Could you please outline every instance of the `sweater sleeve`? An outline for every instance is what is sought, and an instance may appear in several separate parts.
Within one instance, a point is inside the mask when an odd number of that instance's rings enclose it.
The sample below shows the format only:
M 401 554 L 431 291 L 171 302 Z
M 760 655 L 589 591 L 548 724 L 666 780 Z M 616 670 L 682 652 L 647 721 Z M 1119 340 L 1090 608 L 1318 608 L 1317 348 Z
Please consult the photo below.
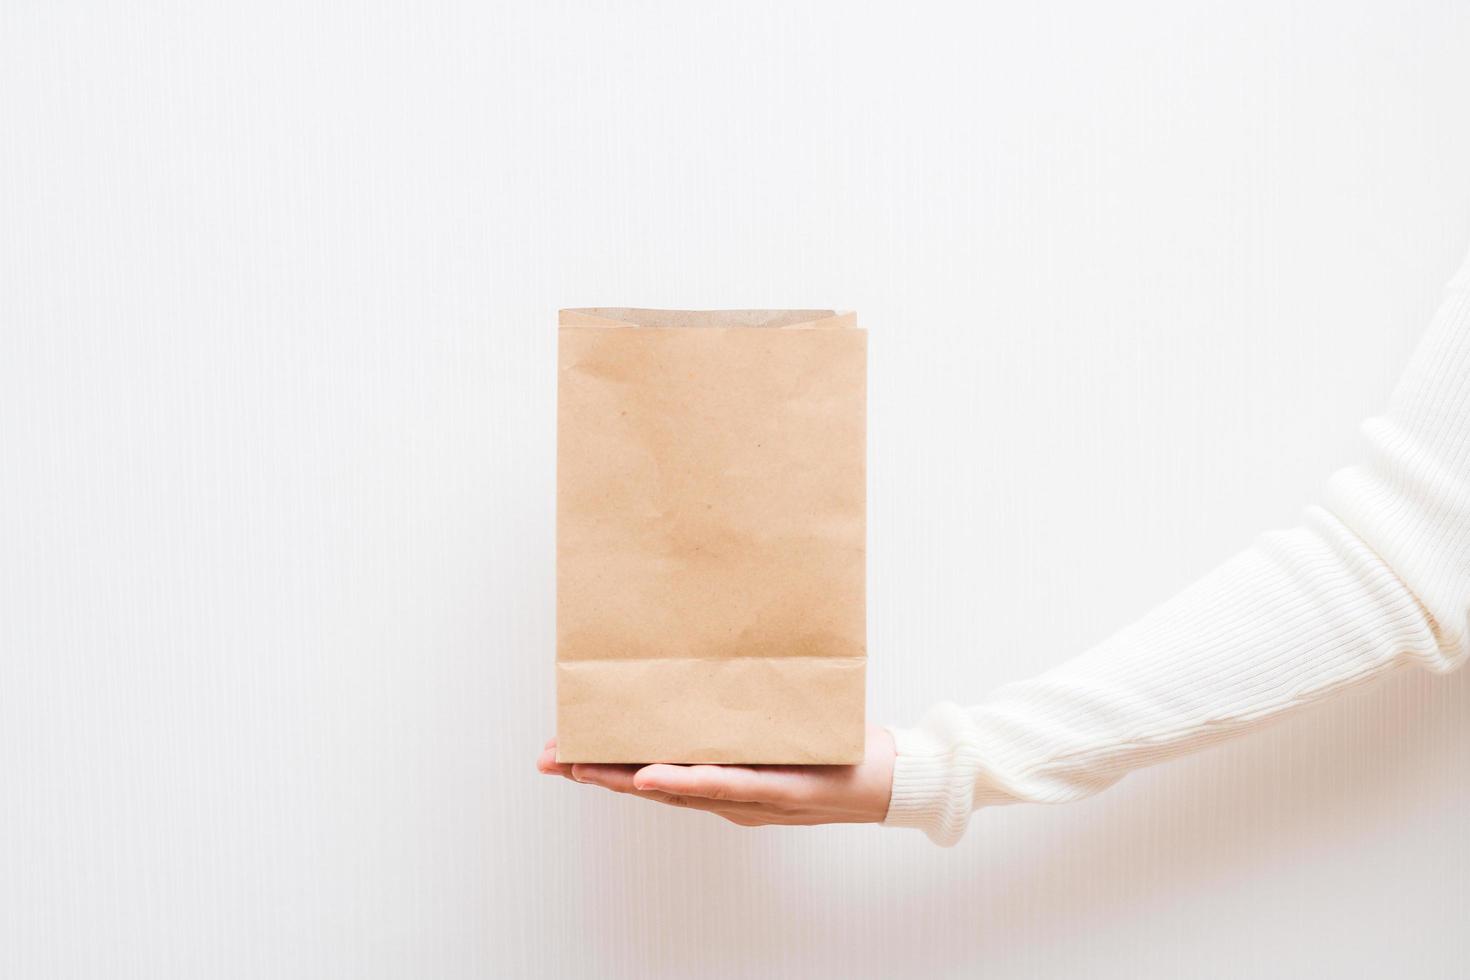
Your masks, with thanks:
M 921 828 L 940 845 L 958 842 L 975 807 L 1020 802 L 1066 802 L 1101 791 L 1134 769 L 1176 757 L 1262 726 L 1298 708 L 1411 663 L 1443 674 L 1465 660 L 1470 616 L 1470 263 L 1469 258 L 1449 286 L 1433 322 L 1384 413 L 1362 426 L 1370 447 L 1365 462 L 1338 472 L 1327 481 L 1320 506 L 1308 507 L 1299 527 L 1269 533 L 1161 606 L 1092 649 L 1034 678 L 1000 687 L 978 706 L 937 705 L 913 728 L 891 728 L 898 754 L 886 825 Z

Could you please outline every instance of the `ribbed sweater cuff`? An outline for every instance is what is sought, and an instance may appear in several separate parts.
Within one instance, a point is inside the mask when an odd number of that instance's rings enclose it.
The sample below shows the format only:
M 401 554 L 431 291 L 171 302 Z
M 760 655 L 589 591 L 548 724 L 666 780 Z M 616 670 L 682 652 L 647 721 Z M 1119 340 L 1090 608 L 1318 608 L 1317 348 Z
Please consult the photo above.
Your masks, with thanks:
M 972 810 L 980 806 L 1017 802 L 1014 798 L 998 789 L 977 783 L 980 766 L 976 747 L 967 741 L 955 741 L 945 736 L 926 718 L 919 728 L 886 727 L 894 739 L 896 758 L 890 803 L 883 824 L 890 827 L 909 827 L 923 830 L 937 845 L 952 846 L 963 836 Z

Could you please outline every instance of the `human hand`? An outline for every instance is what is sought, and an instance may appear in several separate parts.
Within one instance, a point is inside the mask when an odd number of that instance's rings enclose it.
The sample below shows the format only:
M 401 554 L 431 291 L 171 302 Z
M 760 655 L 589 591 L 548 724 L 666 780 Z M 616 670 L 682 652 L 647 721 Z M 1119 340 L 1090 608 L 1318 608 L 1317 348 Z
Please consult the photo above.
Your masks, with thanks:
M 891 795 L 895 750 L 890 732 L 878 726 L 867 727 L 865 761 L 853 766 L 713 765 L 673 765 L 560 764 L 555 761 L 555 737 L 547 742 L 537 761 L 538 771 L 677 807 L 708 811 L 742 826 L 881 822 L 886 813 Z

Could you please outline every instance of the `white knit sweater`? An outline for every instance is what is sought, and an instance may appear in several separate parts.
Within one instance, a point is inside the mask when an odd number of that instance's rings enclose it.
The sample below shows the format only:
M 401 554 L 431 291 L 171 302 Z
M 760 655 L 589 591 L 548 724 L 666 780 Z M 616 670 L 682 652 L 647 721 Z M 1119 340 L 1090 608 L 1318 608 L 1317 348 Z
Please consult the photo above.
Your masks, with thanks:
M 1325 486 L 1323 506 L 1309 507 L 1297 528 L 1270 533 L 1137 622 L 1089 651 L 1032 679 L 1007 685 L 973 708 L 937 704 L 914 729 L 892 728 L 898 754 L 886 825 L 920 827 L 941 845 L 958 842 L 975 807 L 1007 803 L 1072 801 L 1106 788 L 1134 769 L 1169 759 L 1251 730 L 1298 708 L 1412 662 L 1439 673 L 1451 671 L 1467 657 L 1470 610 L 1470 262 L 1467 257 L 1383 415 L 1365 422 L 1369 460 L 1334 474 Z

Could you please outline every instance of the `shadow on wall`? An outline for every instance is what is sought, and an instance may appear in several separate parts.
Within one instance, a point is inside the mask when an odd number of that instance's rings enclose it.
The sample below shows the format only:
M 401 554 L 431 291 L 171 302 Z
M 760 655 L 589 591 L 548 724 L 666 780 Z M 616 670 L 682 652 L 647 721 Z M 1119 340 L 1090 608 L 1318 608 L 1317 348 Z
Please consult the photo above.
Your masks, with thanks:
M 702 815 L 647 810 L 639 801 L 597 801 L 584 811 L 579 846 L 590 859 L 570 928 L 584 937 L 604 937 L 598 954 L 609 976 L 637 975 L 651 967 L 707 976 L 780 965 L 791 975 L 816 967 L 842 968 L 849 976 L 881 976 L 893 969 L 945 971 L 1026 956 L 1149 911 L 1170 907 L 1224 879 L 1269 878 L 1312 854 L 1351 855 L 1356 843 L 1465 796 L 1470 763 L 1470 670 L 1442 677 L 1408 667 L 1375 684 L 1357 689 L 1262 732 L 1132 776 L 1093 799 L 1062 806 L 1017 806 L 981 811 L 960 847 L 941 851 L 911 832 L 853 828 L 740 832 Z
M 1402 668 L 1385 679 L 1348 692 L 1277 725 L 1170 764 L 1138 772 L 1089 801 L 1056 807 L 1019 806 L 979 813 L 973 820 L 966 849 L 1000 848 L 1003 857 L 990 871 L 985 910 L 976 914 L 974 887 L 951 877 L 933 907 L 970 909 L 947 926 L 983 931 L 986 955 L 1002 957 L 1038 943 L 1065 942 L 1148 909 L 1166 908 L 1227 879 L 1270 882 L 1282 869 L 1327 854 L 1350 865 L 1358 843 L 1389 833 L 1398 834 L 1422 812 L 1470 799 L 1470 670 L 1439 677 L 1417 668 Z M 1003 825 L 1000 841 L 991 837 L 994 826 Z

